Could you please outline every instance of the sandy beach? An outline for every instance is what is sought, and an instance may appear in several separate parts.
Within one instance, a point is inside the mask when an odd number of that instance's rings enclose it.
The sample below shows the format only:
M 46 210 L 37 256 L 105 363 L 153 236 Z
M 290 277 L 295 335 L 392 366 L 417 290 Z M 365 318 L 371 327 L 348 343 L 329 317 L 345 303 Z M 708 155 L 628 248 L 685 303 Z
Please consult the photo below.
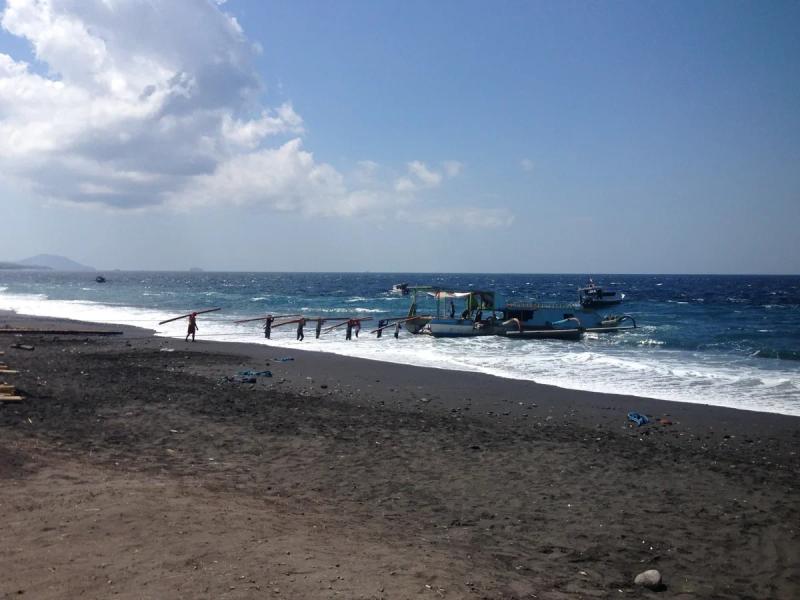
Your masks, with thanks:
M 146 330 L 110 326 L 126 333 L 116 337 L 0 335 L 0 360 L 19 373 L 1 376 L 27 399 L 0 405 L 0 597 L 7 598 L 523 598 L 797 598 L 800 594 L 800 499 L 800 418 L 633 397 L 575 391 L 478 374 L 414 367 L 270 346 L 155 338 Z M 0 313 L 0 327 L 105 327 Z M 634 586 L 634 576 L 648 569 L 659 569 L 664 585 L 658 592 Z M 639 428 L 626 419 L 629 410 L 649 415 L 651 422 Z M 272 372 L 250 383 L 237 381 L 239 371 Z

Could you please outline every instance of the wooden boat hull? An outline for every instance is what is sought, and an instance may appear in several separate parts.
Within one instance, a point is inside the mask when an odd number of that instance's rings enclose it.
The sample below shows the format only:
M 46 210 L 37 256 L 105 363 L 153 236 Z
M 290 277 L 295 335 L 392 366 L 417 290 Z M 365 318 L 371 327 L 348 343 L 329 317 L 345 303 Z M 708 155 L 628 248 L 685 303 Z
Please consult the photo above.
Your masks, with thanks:
M 407 331 L 413 334 L 417 334 L 422 333 L 427 324 L 431 321 L 431 317 L 421 316 L 420 317 L 412 318 L 405 321 L 402 325 Z

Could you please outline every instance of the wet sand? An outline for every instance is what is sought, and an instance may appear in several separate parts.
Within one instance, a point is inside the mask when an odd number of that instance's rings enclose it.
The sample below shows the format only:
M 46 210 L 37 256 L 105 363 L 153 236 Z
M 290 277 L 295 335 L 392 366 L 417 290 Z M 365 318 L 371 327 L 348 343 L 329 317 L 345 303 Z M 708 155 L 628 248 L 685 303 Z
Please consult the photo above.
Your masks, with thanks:
M 580 392 L 477 374 L 422 368 L 267 346 L 153 338 L 146 331 L 112 326 L 127 332 L 121 337 L 0 336 L 1 361 L 20 372 L 7 377 L 28 399 L 0 407 L 0 597 L 61 598 L 620 598 L 797 598 L 800 594 L 800 500 L 800 418 L 615 395 Z M 663 573 L 665 588 L 657 592 L 634 587 L 634 575 L 652 567 Z M 3 313 L 0 326 L 52 326 L 65 323 Z M 272 371 L 252 384 L 230 381 L 240 370 Z M 651 416 L 651 424 L 636 428 L 625 417 L 631 409 Z M 35 346 L 33 351 L 9 347 L 18 342 Z

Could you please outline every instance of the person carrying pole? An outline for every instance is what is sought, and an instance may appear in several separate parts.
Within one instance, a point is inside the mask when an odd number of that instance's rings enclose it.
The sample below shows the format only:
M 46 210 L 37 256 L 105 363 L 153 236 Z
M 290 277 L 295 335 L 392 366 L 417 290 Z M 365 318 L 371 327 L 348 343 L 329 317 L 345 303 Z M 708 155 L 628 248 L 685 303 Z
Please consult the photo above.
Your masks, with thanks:
M 395 326 L 394 336 L 396 340 L 397 338 L 398 340 L 399 336 L 401 325 L 400 321 L 398 321 Z
M 324 323 L 324 319 L 320 318 L 318 320 L 317 318 L 317 323 L 315 331 L 315 335 L 316 339 L 320 338 L 322 328 Z
M 197 316 L 197 312 L 192 312 L 189 316 L 189 320 L 187 334 L 185 340 L 188 342 L 189 335 L 191 335 L 193 343 L 195 340 L 195 332 L 199 330 L 196 320 Z
M 358 338 L 361 327 L 361 321 L 357 319 L 358 320 L 355 320 L 354 330 L 356 338 Z
M 264 328 L 265 336 L 266 339 L 270 339 L 272 323 L 274 322 L 274 318 L 271 314 L 266 317 Z
M 352 339 L 352 335 L 354 320 L 352 319 L 348 319 L 346 327 L 346 340 L 350 340 Z
M 297 340 L 299 341 L 303 341 L 304 339 L 304 333 L 303 329 L 306 322 L 306 320 L 302 317 L 298 320 L 297 325 Z
M 377 338 L 381 338 L 382 337 L 383 329 L 388 323 L 388 319 L 382 319 L 378 321 Z

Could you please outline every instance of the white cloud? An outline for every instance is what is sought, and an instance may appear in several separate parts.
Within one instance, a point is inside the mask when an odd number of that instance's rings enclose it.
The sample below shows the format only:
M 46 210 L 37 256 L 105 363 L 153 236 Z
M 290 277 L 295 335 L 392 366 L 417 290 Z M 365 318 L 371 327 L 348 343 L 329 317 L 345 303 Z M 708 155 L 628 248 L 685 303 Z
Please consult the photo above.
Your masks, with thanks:
M 406 164 L 406 173 L 398 178 L 371 161 L 361 161 L 347 177 L 303 148 L 304 121 L 289 101 L 275 108 L 263 105 L 265 89 L 253 63 L 261 45 L 248 40 L 238 22 L 226 12 L 222 1 L 192 0 L 7 0 L 0 22 L 5 31 L 30 43 L 36 60 L 32 65 L 0 52 L 0 172 L 39 197 L 82 205 L 142 210 L 163 207 L 176 210 L 215 204 L 265 204 L 276 210 L 335 216 L 400 217 L 420 193 L 440 188 L 445 180 L 460 175 L 462 163 L 445 160 L 437 170 L 416 159 Z
M 452 160 L 442 162 L 442 171 L 436 171 L 430 168 L 423 162 L 417 160 L 407 163 L 407 175 L 400 177 L 395 180 L 394 188 L 397 192 L 404 193 L 410 193 L 425 189 L 437 188 L 441 185 L 445 178 L 451 178 L 459 175 L 463 167 L 462 163 Z

